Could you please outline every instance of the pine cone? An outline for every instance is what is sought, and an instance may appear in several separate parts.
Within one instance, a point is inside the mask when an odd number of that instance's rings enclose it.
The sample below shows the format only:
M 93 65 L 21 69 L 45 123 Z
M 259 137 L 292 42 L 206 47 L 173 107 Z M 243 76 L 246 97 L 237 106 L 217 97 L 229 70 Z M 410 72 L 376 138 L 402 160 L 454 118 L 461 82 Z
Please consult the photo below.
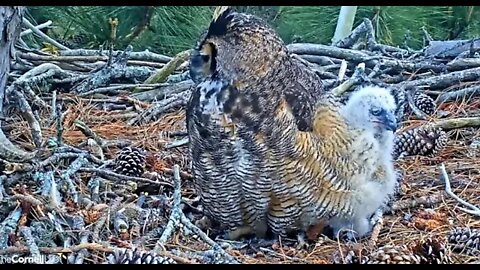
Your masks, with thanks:
M 447 248 L 444 243 L 436 239 L 431 239 L 429 238 L 423 241 L 419 241 L 413 248 L 413 252 L 420 257 L 420 264 L 452 264 L 452 259 Z
M 138 177 L 144 173 L 145 169 L 145 156 L 142 150 L 137 148 L 131 147 L 124 147 L 118 154 L 114 161 L 114 171 L 117 173 L 129 176 L 133 176 Z
M 443 130 L 439 128 L 435 128 L 431 126 L 423 126 L 408 130 L 402 133 L 396 135 L 394 145 L 393 155 L 395 159 L 401 156 L 419 155 L 428 156 L 432 156 L 436 154 L 443 149 L 446 145 L 448 140 L 448 136 Z
M 436 104 L 434 100 L 429 96 L 421 92 L 418 91 L 414 93 L 413 98 L 414 103 L 416 107 L 424 113 L 428 115 L 433 115 L 435 112 L 436 108 Z
M 367 253 L 366 249 L 365 249 L 361 247 L 351 246 L 352 247 L 345 248 L 342 254 L 338 251 L 333 254 L 333 263 L 336 264 L 365 264 L 367 263 L 369 259 L 366 255 Z
M 157 255 L 152 252 L 144 251 L 137 249 L 131 249 L 119 248 L 115 249 L 114 253 L 109 255 L 107 259 L 109 264 L 177 264 L 174 260 L 168 257 Z
M 480 229 L 460 228 L 455 228 L 449 232 L 448 239 L 451 244 L 452 242 L 452 250 L 459 252 L 464 252 L 468 255 L 478 254 L 480 255 Z
M 420 258 L 418 255 L 414 254 L 405 246 L 397 246 L 387 245 L 382 247 L 381 247 L 375 251 L 370 255 L 370 259 L 366 264 L 417 264 L 420 262 Z

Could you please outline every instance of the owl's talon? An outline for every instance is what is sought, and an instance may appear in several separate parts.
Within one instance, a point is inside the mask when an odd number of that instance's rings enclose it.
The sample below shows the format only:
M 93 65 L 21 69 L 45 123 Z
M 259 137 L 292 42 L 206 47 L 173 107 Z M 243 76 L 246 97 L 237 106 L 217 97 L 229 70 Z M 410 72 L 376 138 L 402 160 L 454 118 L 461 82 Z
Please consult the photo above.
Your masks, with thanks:
M 262 239 L 254 238 L 248 241 L 248 243 L 249 247 L 256 252 L 260 251 L 260 248 L 271 248 L 274 244 L 278 242 L 276 239 Z
M 296 249 L 308 249 L 310 245 L 308 243 L 306 239 L 305 241 L 305 235 L 301 233 L 300 233 L 298 234 L 297 235 L 297 242 Z

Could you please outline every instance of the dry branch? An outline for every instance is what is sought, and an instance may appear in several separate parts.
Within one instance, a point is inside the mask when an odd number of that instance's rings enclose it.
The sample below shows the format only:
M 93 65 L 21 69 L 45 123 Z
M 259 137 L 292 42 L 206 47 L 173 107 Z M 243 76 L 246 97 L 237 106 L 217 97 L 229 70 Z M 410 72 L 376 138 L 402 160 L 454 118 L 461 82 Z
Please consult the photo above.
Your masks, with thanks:
M 472 40 L 462 40 L 440 41 L 431 41 L 427 47 L 424 51 L 425 56 L 430 57 L 437 57 L 441 58 L 450 57 L 455 57 L 459 55 L 463 52 L 470 50 L 473 42 L 473 47 L 480 48 L 480 39 L 474 39 Z
M 34 27 L 39 30 L 47 27 L 51 25 L 53 21 L 49 20 L 47 22 L 40 24 Z M 28 30 L 23 31 L 20 33 L 20 37 L 22 37 L 29 34 L 33 33 L 34 32 L 30 29 L 26 29 Z
M 164 67 L 144 81 L 144 84 L 159 83 L 161 83 L 165 81 L 169 75 L 173 73 L 179 66 L 187 60 L 190 56 L 191 51 L 190 50 L 186 50 L 177 54 L 174 58 L 167 63 Z M 137 92 L 140 90 L 136 89 L 132 92 Z
M 33 32 L 49 43 L 63 50 L 70 50 L 67 47 L 59 43 L 45 34 L 28 21 L 26 18 L 23 18 L 23 24 Z
M 468 99 L 472 98 L 472 97 L 480 95 L 480 86 L 471 86 L 473 87 L 468 87 L 461 90 L 443 93 L 437 97 L 436 102 L 439 103 L 450 101 L 464 99 L 462 98 Z
M 480 208 L 476 206 L 475 206 L 468 202 L 462 199 L 452 192 L 450 184 L 450 180 L 444 164 L 443 163 L 440 165 L 440 169 L 442 174 L 442 178 L 445 183 L 445 192 L 454 199 L 463 205 L 471 209 L 467 209 L 459 207 L 459 209 L 465 212 L 473 215 L 480 216 Z
M 467 117 L 463 118 L 456 118 L 441 120 L 438 121 L 433 124 L 435 127 L 441 128 L 445 130 L 460 129 L 458 128 L 476 127 L 476 128 L 480 127 L 480 117 Z
M 444 89 L 452 85 L 458 84 L 462 82 L 469 81 L 474 81 L 480 79 L 480 68 L 475 68 L 459 71 L 453 72 L 443 75 L 434 76 L 423 79 L 413 80 L 401 83 L 399 84 L 406 89 L 415 87 L 424 88 L 428 87 L 430 89 Z
M 179 169 L 179 165 L 174 165 L 173 170 L 174 193 L 173 196 L 173 204 L 169 220 L 161 236 L 157 242 L 155 246 L 154 252 L 158 252 L 165 248 L 162 247 L 170 238 L 175 228 L 180 222 L 181 208 L 180 209 L 181 199 L 181 182 Z
M 148 61 L 152 62 L 165 63 L 169 62 L 172 58 L 164 55 L 153 53 L 147 50 L 140 52 L 133 52 L 129 55 L 129 59 L 131 60 Z M 73 50 L 63 51 L 63 50 L 59 52 L 60 57 L 61 56 L 106 56 L 105 51 L 94 50 L 84 49 L 71 49 Z M 113 54 L 118 55 L 122 51 L 113 51 Z

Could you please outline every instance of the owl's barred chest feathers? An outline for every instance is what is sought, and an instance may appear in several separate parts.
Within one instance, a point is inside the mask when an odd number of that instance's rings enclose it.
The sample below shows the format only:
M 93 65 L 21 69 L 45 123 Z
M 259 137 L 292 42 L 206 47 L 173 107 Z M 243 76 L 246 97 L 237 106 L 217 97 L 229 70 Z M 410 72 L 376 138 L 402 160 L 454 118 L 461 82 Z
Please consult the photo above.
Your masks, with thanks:
M 208 79 L 198 85 L 193 94 L 189 103 L 189 112 L 187 116 L 187 120 L 191 142 L 190 152 L 192 156 L 193 170 L 196 179 L 195 183 L 203 201 L 205 212 L 208 216 L 217 220 L 229 229 L 234 229 L 246 222 L 254 225 L 256 215 L 250 214 L 261 199 L 260 192 L 269 188 L 263 186 L 261 178 L 265 178 L 265 171 L 261 170 L 264 166 L 265 147 L 257 141 L 259 130 L 258 115 L 261 111 L 260 105 L 261 99 L 254 93 L 247 95 L 238 91 L 236 87 L 221 79 Z M 251 190 L 245 193 L 244 190 Z

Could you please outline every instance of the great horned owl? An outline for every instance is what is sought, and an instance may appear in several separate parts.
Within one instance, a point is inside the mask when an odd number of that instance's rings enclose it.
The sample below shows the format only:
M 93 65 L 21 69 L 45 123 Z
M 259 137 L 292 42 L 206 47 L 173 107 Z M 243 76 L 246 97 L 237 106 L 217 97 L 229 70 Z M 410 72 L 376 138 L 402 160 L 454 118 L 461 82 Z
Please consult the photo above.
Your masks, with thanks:
M 192 169 L 196 190 L 200 195 L 206 214 L 210 219 L 217 221 L 231 232 L 230 238 L 235 238 L 244 232 L 254 232 L 259 236 L 264 236 L 267 228 L 266 214 L 270 199 L 271 185 L 269 163 L 274 159 L 271 153 L 282 153 L 273 149 L 280 149 L 275 134 L 283 133 L 282 128 L 271 121 L 272 116 L 280 103 L 286 102 L 291 109 L 294 120 L 293 129 L 308 131 L 312 129 L 312 117 L 315 103 L 321 96 L 323 88 L 319 77 L 296 59 L 290 57 L 284 44 L 277 34 L 259 18 L 250 15 L 233 12 L 228 8 L 217 9 L 207 32 L 202 37 L 193 52 L 190 62 L 190 76 L 197 85 L 187 107 L 187 125 L 190 142 L 189 150 L 192 160 Z

